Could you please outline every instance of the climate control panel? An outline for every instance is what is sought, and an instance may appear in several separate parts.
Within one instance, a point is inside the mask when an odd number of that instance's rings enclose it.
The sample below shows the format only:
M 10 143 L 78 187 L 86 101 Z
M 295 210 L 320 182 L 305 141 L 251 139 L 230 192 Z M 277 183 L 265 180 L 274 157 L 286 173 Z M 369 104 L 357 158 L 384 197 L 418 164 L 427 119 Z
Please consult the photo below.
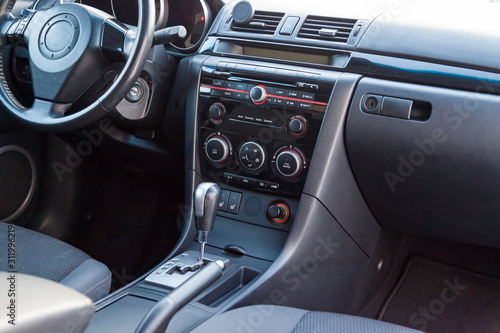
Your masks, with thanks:
M 203 176 L 213 181 L 256 190 L 298 196 L 302 193 L 308 169 L 334 83 L 303 82 L 301 79 L 263 82 L 241 75 L 231 74 L 224 78 L 205 69 L 200 84 L 198 110 L 200 148 L 200 169 Z M 275 209 L 277 214 L 282 212 Z

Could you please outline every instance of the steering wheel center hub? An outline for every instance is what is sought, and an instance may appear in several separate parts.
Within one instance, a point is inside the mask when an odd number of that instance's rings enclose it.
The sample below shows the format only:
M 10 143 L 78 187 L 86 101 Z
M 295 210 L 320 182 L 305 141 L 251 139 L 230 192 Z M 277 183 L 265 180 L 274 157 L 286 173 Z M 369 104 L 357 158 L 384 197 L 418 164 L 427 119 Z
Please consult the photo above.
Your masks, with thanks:
M 71 14 L 60 14 L 51 18 L 44 26 L 40 34 L 39 41 L 39 48 L 42 55 L 48 59 L 59 59 L 64 57 L 73 50 L 78 41 L 80 33 L 80 25 L 78 19 Z

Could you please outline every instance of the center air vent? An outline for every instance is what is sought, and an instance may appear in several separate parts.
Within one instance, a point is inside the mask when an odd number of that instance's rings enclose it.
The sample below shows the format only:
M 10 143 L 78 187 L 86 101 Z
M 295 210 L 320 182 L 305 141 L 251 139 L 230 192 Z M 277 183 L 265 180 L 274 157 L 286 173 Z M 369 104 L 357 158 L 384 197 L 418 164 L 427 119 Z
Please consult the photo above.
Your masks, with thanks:
M 242 25 L 235 25 L 233 22 L 231 29 L 237 31 L 252 33 L 265 34 L 273 35 L 281 21 L 285 13 L 281 13 L 262 11 L 256 11 L 253 17 L 249 23 Z
M 307 16 L 297 36 L 303 38 L 313 39 L 334 42 L 347 43 L 350 35 L 357 21 L 358 20 L 327 17 L 317 16 Z

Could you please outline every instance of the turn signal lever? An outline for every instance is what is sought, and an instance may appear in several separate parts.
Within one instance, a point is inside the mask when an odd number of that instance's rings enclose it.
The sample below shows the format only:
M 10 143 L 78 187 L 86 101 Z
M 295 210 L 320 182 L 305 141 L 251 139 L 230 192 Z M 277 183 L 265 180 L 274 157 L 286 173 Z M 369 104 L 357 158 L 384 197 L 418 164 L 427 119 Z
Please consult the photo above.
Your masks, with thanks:
M 154 32 L 153 41 L 153 45 L 167 44 L 173 42 L 184 39 L 187 35 L 187 31 L 184 26 L 180 25 L 181 26 L 176 26 L 164 28 Z
M 222 192 L 221 188 L 215 183 L 204 182 L 197 186 L 194 195 L 194 204 L 195 216 L 197 217 L 196 226 L 198 233 L 198 241 L 201 245 L 200 250 L 200 256 L 199 260 L 203 262 L 204 256 L 205 244 L 207 243 L 210 233 L 213 229 L 216 216 Z

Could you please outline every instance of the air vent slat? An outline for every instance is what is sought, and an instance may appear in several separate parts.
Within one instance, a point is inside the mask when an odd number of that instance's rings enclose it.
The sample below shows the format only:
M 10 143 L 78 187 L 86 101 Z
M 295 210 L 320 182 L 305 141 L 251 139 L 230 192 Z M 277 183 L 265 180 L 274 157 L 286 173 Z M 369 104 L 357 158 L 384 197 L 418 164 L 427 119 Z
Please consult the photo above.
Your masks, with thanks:
M 317 29 L 302 28 L 300 32 L 302 34 L 309 34 L 318 35 L 320 30 L 323 28 Z M 341 34 L 349 36 L 350 35 L 350 31 L 346 31 L 346 30 L 343 31 L 339 29 L 331 28 L 327 28 L 330 29 L 337 30 L 337 35 Z
M 347 43 L 350 35 L 357 21 L 358 20 L 316 16 L 307 16 L 302 26 L 301 27 L 297 36 L 301 38 L 312 39 L 334 42 Z M 335 34 L 330 36 L 324 33 L 319 33 L 322 31 L 335 30 Z
M 285 13 L 268 12 L 262 11 L 256 11 L 252 20 L 248 24 L 242 25 L 236 25 L 233 23 L 230 30 L 250 33 L 265 34 L 269 34 L 270 35 L 274 34 L 282 19 Z

